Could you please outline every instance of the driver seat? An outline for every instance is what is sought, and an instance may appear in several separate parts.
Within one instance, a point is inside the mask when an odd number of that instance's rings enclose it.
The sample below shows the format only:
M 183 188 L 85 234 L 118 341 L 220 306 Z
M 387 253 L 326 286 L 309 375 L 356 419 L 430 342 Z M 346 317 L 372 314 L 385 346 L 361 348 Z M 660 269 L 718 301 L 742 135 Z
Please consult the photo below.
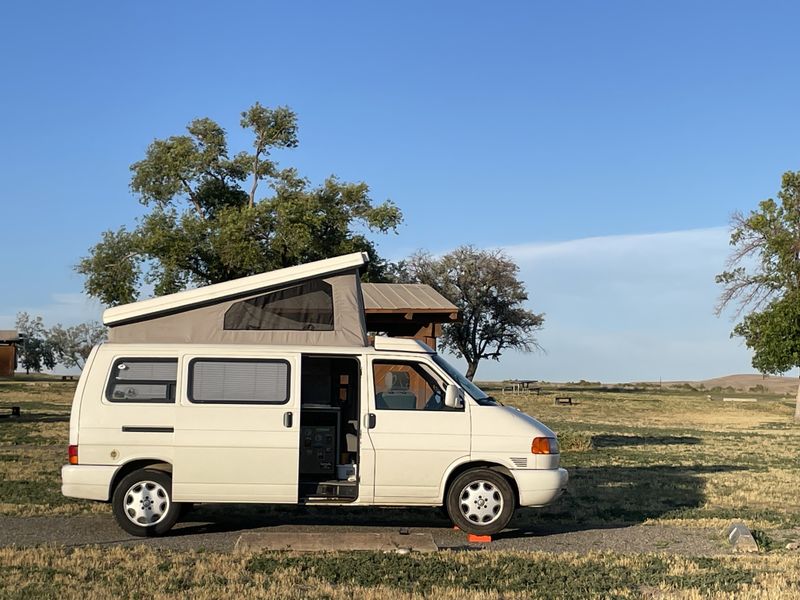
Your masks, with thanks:
M 404 371 L 394 372 L 389 371 L 384 375 L 384 383 L 386 392 L 381 393 L 376 396 L 376 404 L 377 408 L 397 410 L 416 410 L 417 398 L 410 390 L 410 380 L 409 373 Z

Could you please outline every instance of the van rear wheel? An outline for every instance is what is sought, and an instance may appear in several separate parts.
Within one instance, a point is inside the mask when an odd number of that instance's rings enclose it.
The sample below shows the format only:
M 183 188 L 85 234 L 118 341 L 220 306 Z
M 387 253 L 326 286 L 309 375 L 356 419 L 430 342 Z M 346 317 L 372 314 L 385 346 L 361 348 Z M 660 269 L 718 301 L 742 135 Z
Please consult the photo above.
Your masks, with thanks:
M 171 492 L 171 477 L 168 473 L 152 469 L 140 469 L 124 477 L 117 486 L 112 497 L 112 510 L 116 521 L 121 528 L 132 535 L 140 537 L 154 537 L 163 535 L 171 529 L 181 515 L 181 505 L 172 501 Z
M 448 513 L 454 524 L 467 533 L 482 535 L 492 535 L 501 531 L 507 526 L 514 512 L 516 501 L 513 489 L 505 477 L 494 471 L 484 468 L 469 469 L 457 477 L 451 484 L 448 490 L 446 505 Z

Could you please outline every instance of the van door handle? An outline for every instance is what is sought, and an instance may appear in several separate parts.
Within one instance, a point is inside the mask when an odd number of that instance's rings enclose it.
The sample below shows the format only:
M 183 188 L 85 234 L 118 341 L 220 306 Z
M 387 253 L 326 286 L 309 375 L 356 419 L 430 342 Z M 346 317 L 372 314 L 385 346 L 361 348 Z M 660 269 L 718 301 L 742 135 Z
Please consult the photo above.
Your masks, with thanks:
M 293 423 L 293 413 L 291 412 L 285 412 L 283 416 L 283 425 L 288 428 L 291 428 Z
M 373 413 L 368 413 L 367 418 L 367 429 L 371 429 L 375 428 L 376 424 L 376 415 Z

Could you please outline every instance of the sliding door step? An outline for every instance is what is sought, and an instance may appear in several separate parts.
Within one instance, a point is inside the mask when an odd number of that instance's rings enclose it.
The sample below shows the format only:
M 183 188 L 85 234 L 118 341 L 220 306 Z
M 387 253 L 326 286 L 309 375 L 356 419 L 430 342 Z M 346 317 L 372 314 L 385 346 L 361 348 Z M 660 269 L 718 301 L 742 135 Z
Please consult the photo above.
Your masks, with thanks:
M 358 484 L 353 482 L 343 482 L 335 481 L 311 482 L 302 482 L 300 485 L 300 494 L 302 498 L 310 499 L 317 498 L 354 499 L 358 497 Z

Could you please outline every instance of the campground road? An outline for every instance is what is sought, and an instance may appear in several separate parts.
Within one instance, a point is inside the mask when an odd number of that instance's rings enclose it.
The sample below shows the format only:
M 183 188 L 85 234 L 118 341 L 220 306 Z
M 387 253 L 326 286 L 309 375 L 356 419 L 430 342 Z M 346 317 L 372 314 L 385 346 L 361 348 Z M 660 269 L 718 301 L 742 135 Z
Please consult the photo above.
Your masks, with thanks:
M 110 514 L 90 514 L 70 516 L 46 516 L 34 517 L 0 516 L 0 546 L 27 547 L 45 545 L 69 547 L 131 545 L 144 544 L 149 546 L 179 550 L 200 549 L 224 552 L 232 551 L 239 537 L 245 532 L 305 532 L 324 533 L 334 537 L 342 531 L 396 533 L 403 527 L 415 533 L 430 533 L 439 547 L 456 549 L 479 548 L 490 550 L 516 550 L 584 553 L 589 551 L 646 552 L 662 552 L 695 556 L 729 554 L 730 550 L 721 538 L 720 533 L 713 530 L 662 525 L 635 525 L 597 528 L 573 526 L 512 523 L 517 528 L 507 530 L 496 536 L 491 544 L 469 544 L 463 532 L 453 530 L 436 510 L 415 510 L 411 516 L 404 511 L 372 509 L 361 515 L 356 511 L 342 511 L 338 509 L 289 510 L 267 511 L 263 514 L 245 507 L 240 514 L 222 504 L 193 511 L 166 536 L 161 538 L 138 538 L 128 535 L 119 528 Z

